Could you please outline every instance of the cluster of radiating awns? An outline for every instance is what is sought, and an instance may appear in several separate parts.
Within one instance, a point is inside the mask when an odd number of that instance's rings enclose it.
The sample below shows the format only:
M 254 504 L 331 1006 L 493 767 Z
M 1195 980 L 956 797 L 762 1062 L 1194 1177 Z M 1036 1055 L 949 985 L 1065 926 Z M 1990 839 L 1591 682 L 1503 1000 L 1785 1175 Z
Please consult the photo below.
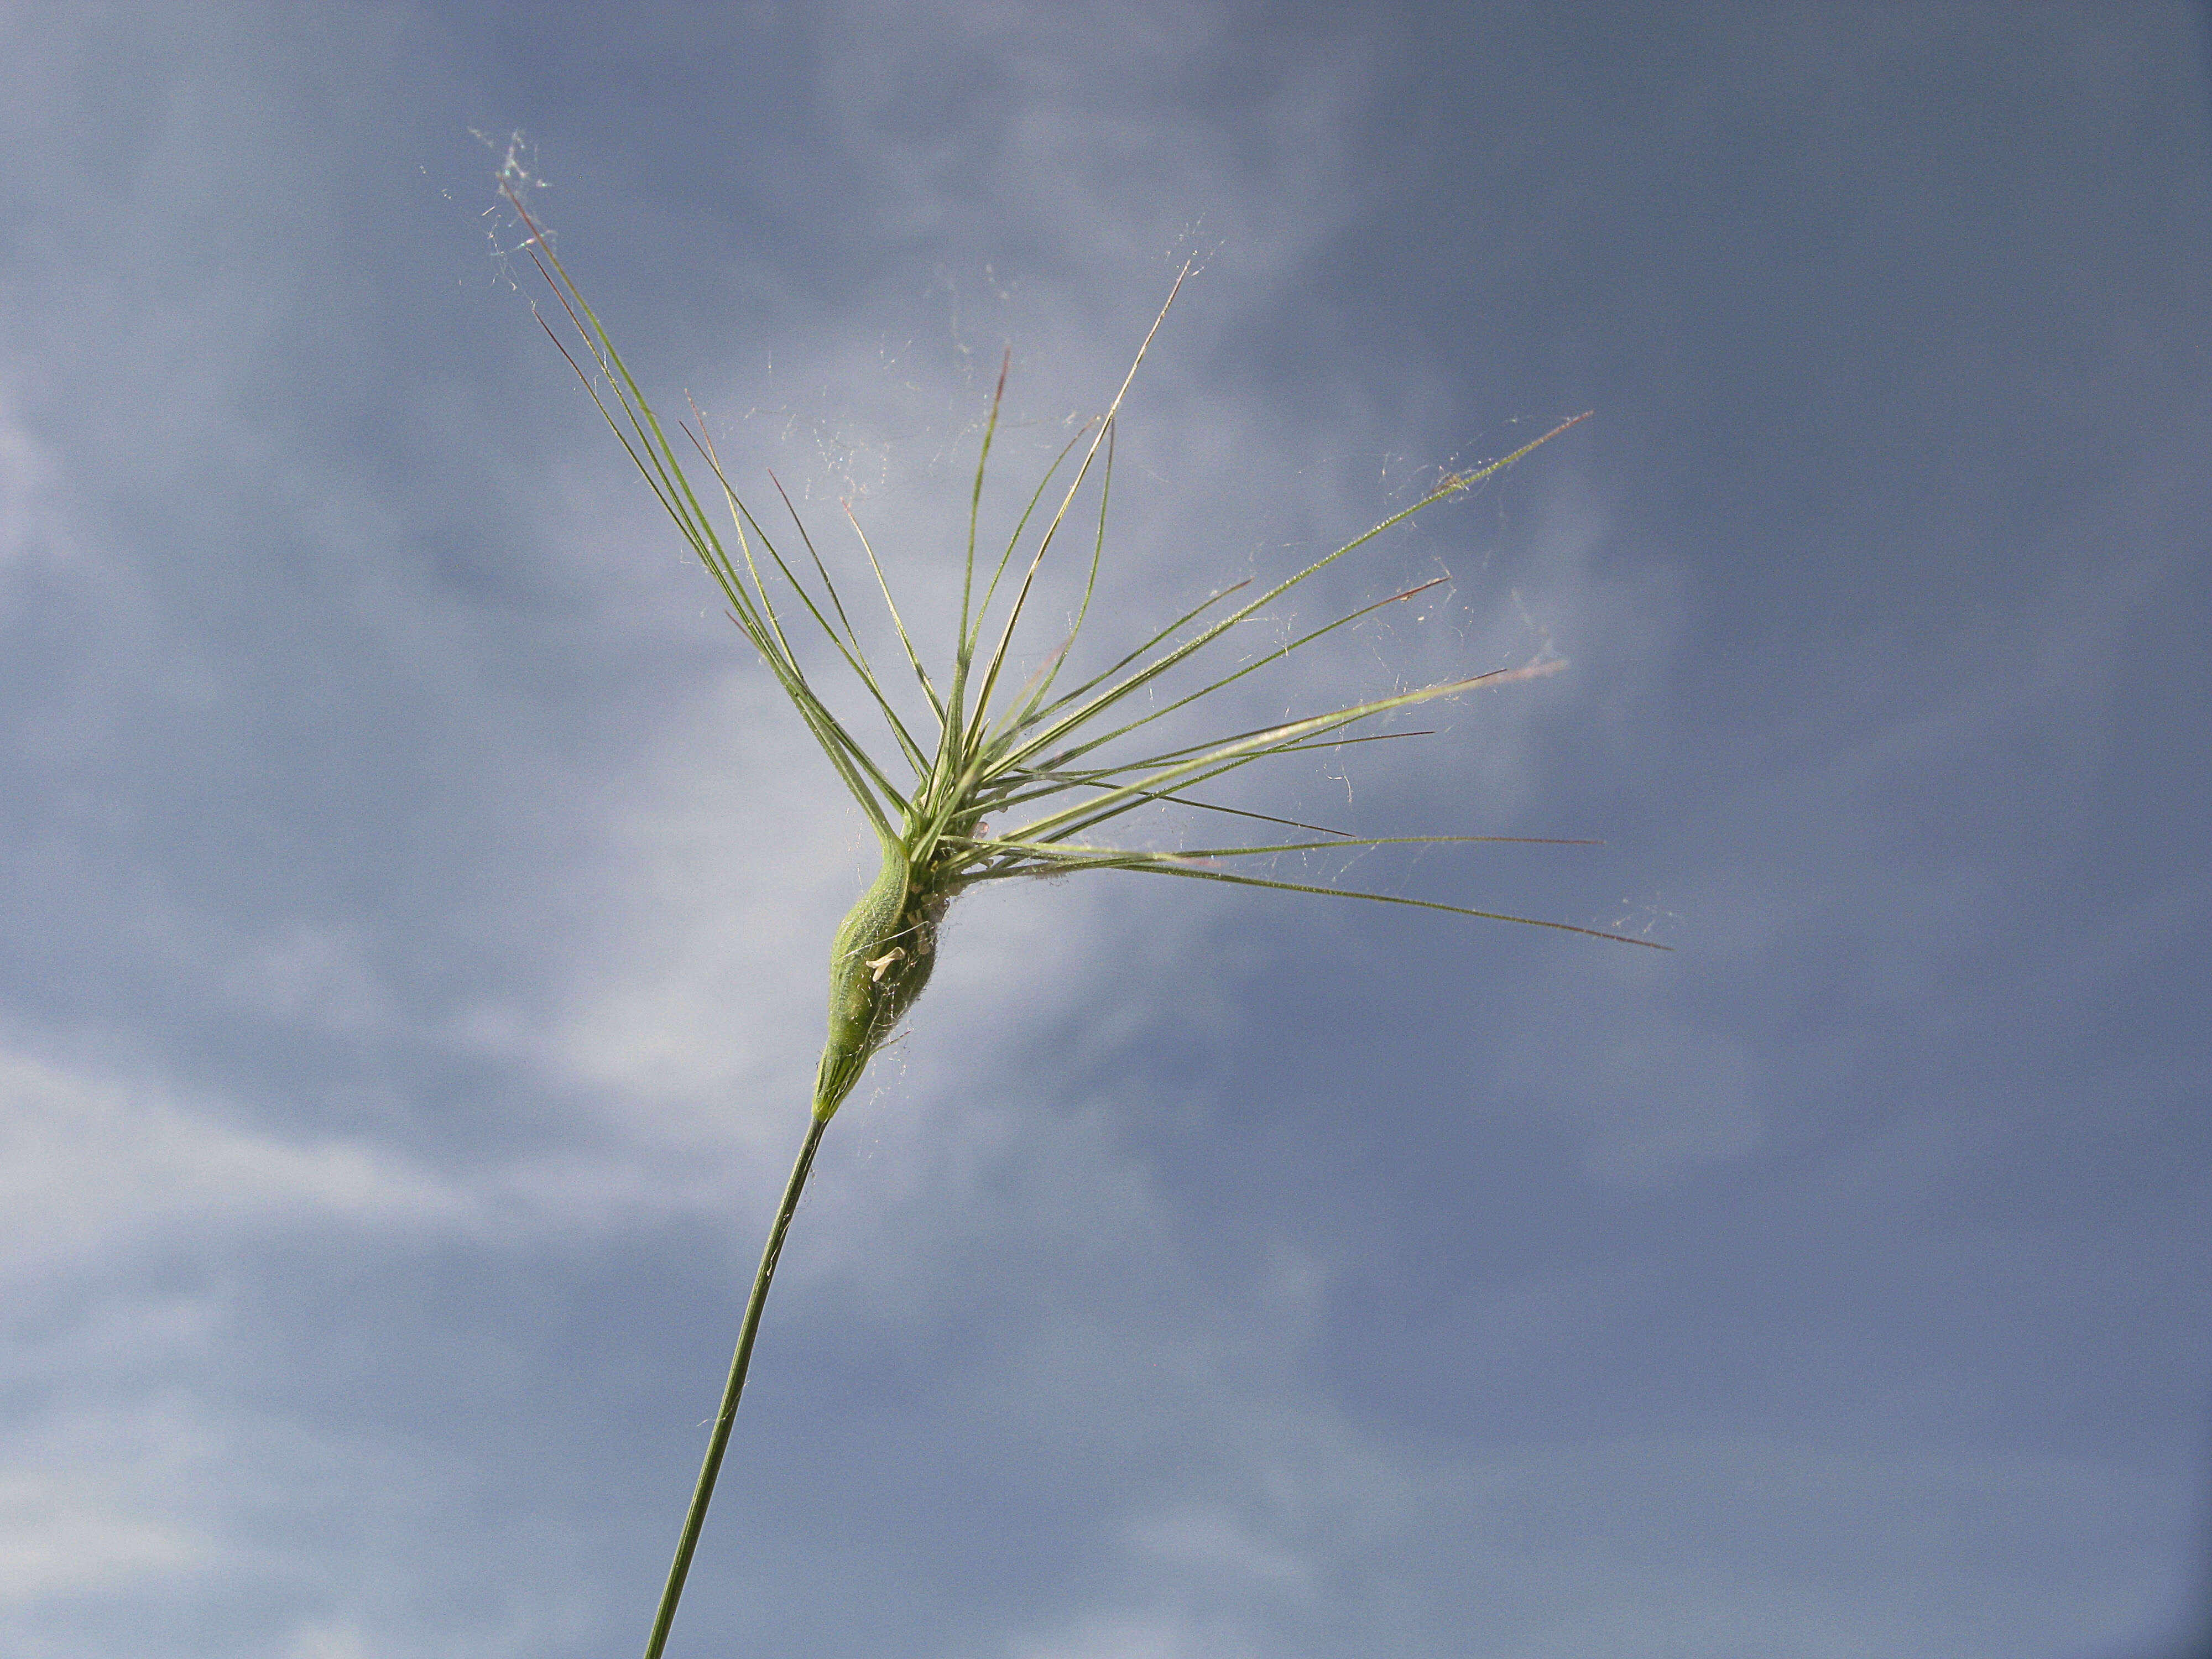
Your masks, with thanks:
M 1410 707 L 1562 667 L 1543 660 L 1394 693 L 1265 728 L 1117 760 L 1107 758 L 1139 732 L 1382 608 L 1414 599 L 1449 580 L 1442 575 L 1356 609 L 1227 667 L 1194 690 L 1139 703 L 1139 697 L 1340 558 L 1434 503 L 1495 476 L 1577 421 L 1568 420 L 1496 461 L 1443 477 L 1418 501 L 1240 604 L 1243 583 L 1212 593 L 1102 672 L 1055 696 L 1055 683 L 1089 613 L 1103 548 L 1115 421 L 1153 336 L 1149 332 L 1106 412 L 1072 437 L 1033 491 L 995 561 L 978 570 L 977 517 L 1006 378 L 1003 365 L 983 433 L 969 507 L 957 627 L 948 679 L 933 678 L 914 648 L 873 550 L 860 537 L 903 657 L 928 705 L 928 723 L 914 726 L 890 698 L 803 524 L 793 523 L 819 586 L 788 563 L 726 477 L 705 428 L 678 427 L 721 490 L 732 522 L 726 543 L 684 472 L 684 458 L 510 183 L 507 197 L 532 234 L 527 246 L 575 328 L 584 360 L 553 335 L 632 459 L 728 601 L 730 616 L 759 653 L 878 834 L 883 857 L 878 877 L 840 925 L 833 950 L 827 1037 L 813 1093 L 813 1117 L 825 1123 L 853 1091 L 874 1054 L 890 1041 L 933 973 L 945 910 L 963 890 L 982 882 L 1108 868 L 1282 890 L 1326 894 L 1619 938 L 1598 930 L 1429 900 L 1238 872 L 1224 861 L 1388 847 L 1520 838 L 1462 836 L 1366 836 L 1221 804 L 1189 793 L 1251 763 L 1368 740 L 1352 731 Z M 1006 672 L 1038 573 L 1093 466 L 1103 459 L 1087 570 L 1070 631 L 1024 690 L 1005 697 Z M 1235 816 L 1319 837 L 1164 852 L 1097 844 L 1088 833 L 1127 813 L 1158 805 Z M 902 787 L 822 700 L 785 631 L 803 613 L 854 674 L 890 731 L 915 781 Z M 1056 509 L 1040 510 L 1069 460 L 1077 460 Z M 996 836 L 983 829 L 986 814 L 1007 823 Z M 983 649 L 987 615 L 997 643 Z

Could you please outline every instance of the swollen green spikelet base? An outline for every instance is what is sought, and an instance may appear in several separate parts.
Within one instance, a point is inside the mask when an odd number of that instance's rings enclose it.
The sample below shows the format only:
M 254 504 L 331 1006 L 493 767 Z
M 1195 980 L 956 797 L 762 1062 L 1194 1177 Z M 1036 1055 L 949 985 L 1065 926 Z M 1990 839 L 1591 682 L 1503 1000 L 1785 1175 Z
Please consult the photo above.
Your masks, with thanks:
M 828 1035 L 818 1067 L 812 1111 L 816 1118 L 826 1122 L 855 1085 L 873 1054 L 888 1040 L 927 982 L 935 962 L 938 932 L 951 895 L 916 885 L 914 866 L 902 842 L 885 842 L 879 875 L 841 924 L 832 947 Z

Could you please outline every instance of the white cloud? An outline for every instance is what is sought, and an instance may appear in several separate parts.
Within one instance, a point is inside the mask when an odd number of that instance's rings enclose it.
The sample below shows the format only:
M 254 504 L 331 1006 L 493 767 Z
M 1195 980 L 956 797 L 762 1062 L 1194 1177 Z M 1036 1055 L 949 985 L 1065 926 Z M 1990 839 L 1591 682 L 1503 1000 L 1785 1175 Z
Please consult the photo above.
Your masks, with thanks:
M 82 1265 L 187 1229 L 202 1237 L 297 1221 L 446 1225 L 471 1212 L 472 1200 L 444 1179 L 363 1139 L 336 1136 L 288 1139 L 234 1121 L 209 1103 L 187 1099 L 158 1083 L 108 1076 L 0 1049 L 0 1257 L 17 1277 Z
M 130 1588 L 143 1591 L 162 1579 L 206 1574 L 224 1565 L 228 1553 L 210 1533 L 191 1494 L 206 1490 L 225 1453 L 219 1437 L 170 1403 L 150 1402 L 133 1410 L 77 1409 L 52 1419 L 12 1423 L 0 1444 L 0 1609 L 24 1608 L 49 1597 L 94 1595 Z

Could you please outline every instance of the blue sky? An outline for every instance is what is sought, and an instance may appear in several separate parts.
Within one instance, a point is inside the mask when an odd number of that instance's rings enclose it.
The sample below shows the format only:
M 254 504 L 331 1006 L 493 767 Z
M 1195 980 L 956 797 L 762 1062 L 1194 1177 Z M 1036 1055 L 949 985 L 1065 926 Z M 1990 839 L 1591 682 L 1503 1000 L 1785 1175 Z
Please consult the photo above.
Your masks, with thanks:
M 1496 487 L 1423 516 L 1269 620 L 1279 630 L 1444 573 L 1450 584 L 1237 694 L 1228 726 L 1552 656 L 1568 671 L 1447 705 L 1433 737 L 1285 767 L 1239 799 L 1363 830 L 1601 837 L 1601 848 L 1449 848 L 1327 872 L 1389 891 L 1648 934 L 1673 954 L 1386 908 L 1108 875 L 963 899 L 912 1028 L 835 1122 L 792 1242 L 672 1652 L 1010 1659 L 2172 1655 L 2199 1617 L 2212 1462 L 2212 1139 L 2206 1024 L 2212 46 L 2197 7 L 1031 6 L 90 6 L 32 3 L 0 26 L 0 1649 L 9 1654 L 565 1659 L 641 1645 L 820 1045 L 827 940 L 873 856 L 852 810 L 538 327 L 492 176 L 514 142 L 563 255 L 658 399 L 697 398 L 740 481 L 781 476 L 842 569 L 848 499 L 926 627 L 942 613 L 990 377 L 1013 354 L 999 507 L 1113 388 L 1181 261 L 1200 259 L 1124 410 L 1098 644 L 1133 640 L 1223 582 L 1287 573 L 1462 467 L 1595 410 Z

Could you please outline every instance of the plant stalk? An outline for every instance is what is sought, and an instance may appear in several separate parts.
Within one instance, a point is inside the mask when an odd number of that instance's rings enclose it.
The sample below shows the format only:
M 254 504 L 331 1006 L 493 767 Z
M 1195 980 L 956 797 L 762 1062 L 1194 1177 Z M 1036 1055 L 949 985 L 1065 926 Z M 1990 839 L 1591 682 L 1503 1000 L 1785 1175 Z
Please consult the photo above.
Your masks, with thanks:
M 645 1652 L 645 1659 L 661 1659 L 732 1428 L 757 1331 L 780 1255 L 829 1119 L 815 1115 L 793 1167 L 749 1296 L 722 1401 Z

